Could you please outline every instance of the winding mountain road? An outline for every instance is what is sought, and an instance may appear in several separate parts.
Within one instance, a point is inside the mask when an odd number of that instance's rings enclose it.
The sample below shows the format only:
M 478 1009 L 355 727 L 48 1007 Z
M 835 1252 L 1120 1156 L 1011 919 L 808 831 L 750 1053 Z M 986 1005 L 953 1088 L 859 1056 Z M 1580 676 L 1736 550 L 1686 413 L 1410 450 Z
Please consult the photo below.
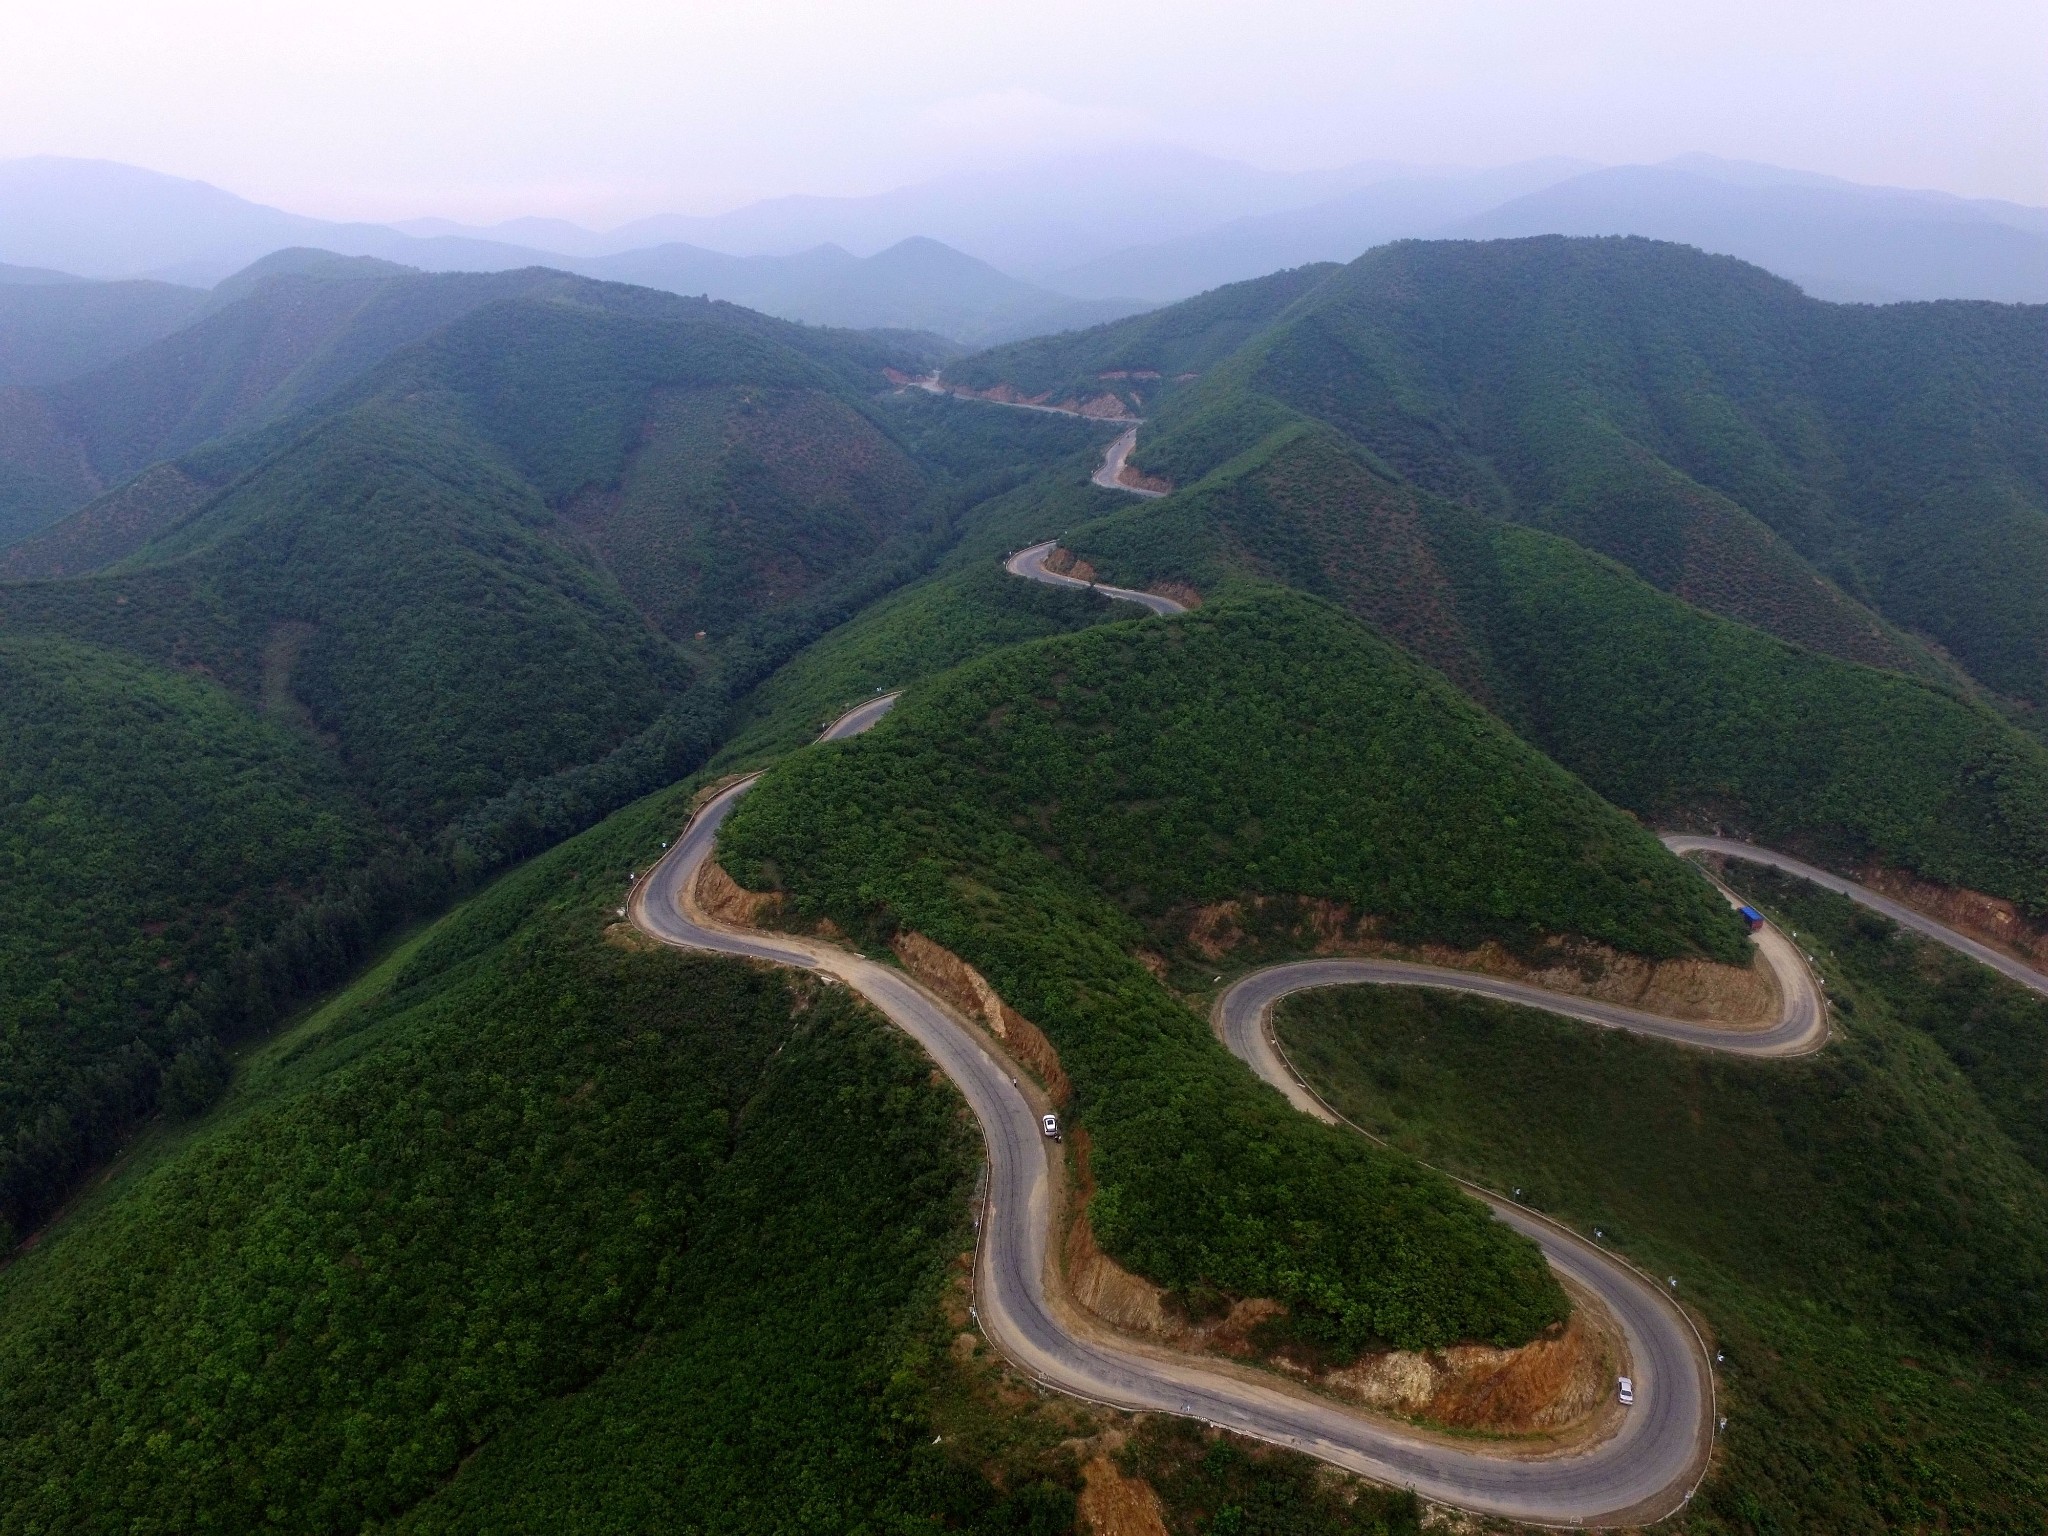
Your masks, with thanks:
M 990 1039 L 898 969 L 824 942 L 727 926 L 701 910 L 694 891 L 723 821 L 754 779 L 730 785 L 699 809 L 680 840 L 633 890 L 628 910 L 637 927 L 669 945 L 808 969 L 852 987 L 921 1044 L 964 1096 L 985 1133 L 990 1173 L 976 1266 L 976 1313 L 984 1333 L 1017 1367 L 1051 1388 L 1121 1408 L 1186 1415 L 1288 1447 L 1431 1500 L 1535 1523 L 1578 1526 L 1646 1524 L 1671 1513 L 1692 1495 L 1712 1451 L 1714 1387 L 1703 1340 L 1663 1286 L 1575 1232 L 1469 1184 L 1503 1222 L 1537 1242 L 1556 1271 L 1600 1298 L 1623 1330 L 1637 1401 L 1607 1438 L 1562 1450 L 1449 1438 L 1345 1406 L 1261 1373 L 1191 1358 L 1112 1335 L 1068 1299 L 1050 1247 L 1063 1166 L 1037 1126 L 1044 1107 L 1030 1082 Z M 1300 1110 L 1335 1124 L 1341 1119 L 1296 1076 L 1271 1034 L 1271 1009 L 1283 996 L 1312 987 L 1365 984 L 1422 986 L 1467 992 L 1699 1048 L 1757 1057 L 1785 1057 L 1820 1048 L 1826 1037 L 1826 1010 L 1801 953 L 1773 928 L 1764 930 L 1758 948 L 1777 979 L 1784 1006 L 1776 1024 L 1756 1030 L 1717 1029 L 1474 974 L 1387 960 L 1320 960 L 1268 967 L 1238 980 L 1217 1001 L 1212 1022 L 1228 1047 Z M 1709 851 L 1771 864 L 1827 885 L 2013 976 L 2016 963 L 1856 885 L 1747 844 L 1669 836 L 1674 852 Z M 1087 582 L 1046 569 L 1050 541 L 1012 555 L 1006 568 L 1021 578 L 1094 590 L 1165 616 L 1185 610 L 1171 598 Z M 841 740 L 871 727 L 896 701 L 893 694 L 865 703 L 833 724 L 820 740 Z M 2048 977 L 2018 977 L 2048 993 Z
M 2039 994 L 2048 995 L 2048 976 L 2025 962 L 1959 932 L 1881 893 L 1788 855 L 1737 840 L 1684 833 L 1663 834 L 1664 846 L 1681 855 L 1699 852 L 1714 854 L 1777 869 L 1846 897 L 1904 927 L 1972 958 Z
M 1100 584 L 1052 571 L 1046 565 L 1047 559 L 1057 546 L 1057 540 L 1049 540 L 1016 553 L 1008 558 L 1004 567 L 1010 574 L 1044 584 L 1095 591 L 1108 598 L 1136 603 L 1144 606 L 1156 615 L 1166 616 L 1186 612 L 1185 605 L 1172 598 L 1153 593 Z
M 1103 461 L 1092 477 L 1092 483 L 1101 488 L 1116 490 L 1147 499 L 1154 499 L 1164 496 L 1168 492 L 1126 484 L 1122 478 L 1129 455 L 1136 446 L 1137 426 L 1132 426 L 1110 444 Z

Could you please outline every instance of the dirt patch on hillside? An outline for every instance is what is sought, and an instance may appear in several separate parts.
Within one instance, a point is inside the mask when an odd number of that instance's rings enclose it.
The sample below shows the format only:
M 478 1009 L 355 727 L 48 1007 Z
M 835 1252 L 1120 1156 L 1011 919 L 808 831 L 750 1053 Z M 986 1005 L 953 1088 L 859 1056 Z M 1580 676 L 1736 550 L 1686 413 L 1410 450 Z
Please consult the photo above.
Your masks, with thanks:
M 1063 404 L 1080 416 L 1096 420 L 1123 420 L 1128 417 L 1130 408 L 1125 400 L 1116 394 L 1105 392 L 1087 399 Z
M 1567 1282 L 1575 1306 L 1569 1320 L 1518 1349 L 1466 1344 L 1428 1352 L 1390 1351 L 1366 1355 L 1339 1367 L 1315 1360 L 1288 1344 L 1269 1345 L 1262 1326 L 1286 1316 L 1287 1306 L 1270 1298 L 1217 1298 L 1205 1317 L 1195 1318 L 1182 1298 L 1120 1266 L 1100 1250 L 1085 1211 L 1094 1191 L 1087 1131 L 1077 1128 L 1071 1135 L 1077 1186 L 1076 1211 L 1061 1252 L 1069 1294 L 1081 1307 L 1114 1329 L 1190 1354 L 1207 1354 L 1272 1367 L 1319 1392 L 1354 1404 L 1452 1428 L 1510 1435 L 1554 1434 L 1591 1429 L 1609 1404 L 1612 1383 L 1626 1368 L 1626 1353 L 1619 1327 L 1597 1298 Z
M 1077 1501 L 1076 1510 L 1084 1527 L 1094 1536 L 1168 1536 L 1163 1507 L 1156 1492 L 1145 1479 L 1125 1476 L 1107 1454 L 1097 1454 L 1083 1465 L 1084 1488 Z
M 1147 474 L 1126 461 L 1117 477 L 1119 484 L 1130 488 L 1168 495 L 1175 488 L 1172 481 L 1158 476 Z
M 1101 579 L 1097 570 L 1089 561 L 1063 548 L 1056 548 L 1048 554 L 1044 563 L 1049 571 L 1093 584 Z M 1165 581 L 1144 589 L 1151 593 L 1173 599 L 1189 609 L 1199 608 L 1202 604 L 1201 593 L 1186 582 Z M 1172 488 L 1164 482 L 1159 483 L 1167 489 Z
M 1369 1356 L 1344 1369 L 1327 1371 L 1315 1381 L 1321 1389 L 1367 1406 L 1445 1425 L 1504 1433 L 1552 1433 L 1581 1426 L 1607 1406 L 1614 1381 L 1624 1371 L 1625 1345 L 1613 1317 L 1590 1294 L 1569 1285 L 1575 1308 L 1564 1325 L 1515 1350 L 1468 1344 L 1430 1353 L 1398 1352 Z
M 318 632 L 317 626 L 303 622 L 283 622 L 272 625 L 262 647 L 259 698 L 263 712 L 316 738 L 330 748 L 338 747 L 339 737 L 319 730 L 310 712 L 295 691 L 293 680 L 301 655 Z
M 1037 1026 L 1010 1007 L 980 973 L 955 954 L 921 934 L 903 930 L 892 939 L 890 946 L 908 973 L 966 1015 L 983 1023 L 1039 1080 L 1054 1103 L 1064 1107 L 1071 1095 L 1071 1086 L 1053 1046 Z
M 692 896 L 695 905 L 708 916 L 727 925 L 741 928 L 763 926 L 764 920 L 775 915 L 783 901 L 779 894 L 750 891 L 738 885 L 716 861 L 707 859 L 700 869 Z
M 2048 926 L 2024 916 L 2013 902 L 1970 889 L 1938 884 L 1900 870 L 1871 865 L 1858 872 L 1855 878 L 1867 886 L 1988 945 L 1992 945 L 2034 966 L 2048 966 Z
M 1047 556 L 1044 563 L 1047 570 L 1075 579 L 1093 583 L 1098 580 L 1098 574 L 1092 564 L 1064 548 L 1056 547 Z
M 1767 966 L 1736 967 L 1698 959 L 1653 961 L 1586 940 L 1557 938 L 1532 954 L 1517 954 L 1493 942 L 1468 950 L 1439 945 L 1397 945 L 1379 937 L 1376 917 L 1360 918 L 1340 903 L 1313 899 L 1279 902 L 1259 898 L 1193 907 L 1177 917 L 1188 948 L 1206 961 L 1218 961 L 1241 949 L 1309 951 L 1318 955 L 1404 960 L 1491 975 L 1566 994 L 1643 1010 L 1661 1016 L 1740 1029 L 1769 1027 L 1779 1019 L 1784 1001 L 1776 979 Z

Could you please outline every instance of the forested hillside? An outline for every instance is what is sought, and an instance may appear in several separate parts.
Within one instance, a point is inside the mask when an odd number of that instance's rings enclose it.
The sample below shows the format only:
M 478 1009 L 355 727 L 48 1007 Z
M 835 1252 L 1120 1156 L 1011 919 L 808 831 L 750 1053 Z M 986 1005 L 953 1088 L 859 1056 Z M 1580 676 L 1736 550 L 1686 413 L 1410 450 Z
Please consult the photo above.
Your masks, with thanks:
M 921 1479 L 919 1395 L 888 1383 L 924 1339 L 943 1270 L 964 1244 L 972 1136 L 913 1048 L 858 1005 L 800 980 L 608 940 L 609 904 L 676 812 L 665 800 L 558 851 L 479 899 L 386 975 L 265 1053 L 220 1115 L 117 1186 L 0 1280 L 0 1529 L 362 1529 L 440 1499 L 511 1501 L 487 1526 L 542 1496 L 495 1462 L 458 1477 L 470 1452 L 534 1419 L 551 1400 L 601 1384 L 612 1427 L 578 1426 L 573 1401 L 553 1412 L 550 1440 L 575 1432 L 620 1499 L 658 1525 L 687 1524 L 748 1498 L 845 1528 L 885 1514 L 914 1515 L 951 1490 L 942 1456 Z M 658 1453 L 606 1454 L 621 1415 L 660 1439 Z M 983 1483 L 978 1507 L 1002 1503 Z
M 978 1536 L 1063 1536 L 1075 1528 L 1076 1446 L 1116 1416 L 1019 1393 L 1016 1380 L 961 1346 L 976 1141 L 959 1102 L 910 1043 L 840 989 L 730 961 L 680 955 L 627 936 L 612 916 L 619 893 L 687 811 L 686 789 L 655 796 L 505 878 L 243 1063 L 225 1102 L 200 1124 L 155 1141 L 0 1282 L 0 1530 L 212 1529 L 609 1532 L 656 1529 L 961 1531 Z M 1178 1425 L 1143 1424 L 1118 1456 L 1129 1474 L 1150 1479 L 1175 1530 L 1198 1530 L 1232 1507 L 1327 1536 L 1415 1536 L 1414 1499 L 1335 1480 L 1307 1458 L 1235 1445 Z
M 804 328 L 724 305 L 540 271 L 450 278 L 294 252 L 221 285 L 195 323 L 93 374 L 0 397 L 0 545 L 0 657 L 0 1488 L 0 1530 L 814 1529 L 1064 1536 L 1096 1411 L 1033 1397 L 980 1357 L 962 1284 L 976 1149 L 971 1120 L 925 1059 L 840 987 L 656 948 L 617 917 L 711 774 L 768 766 L 725 828 L 720 858 L 781 920 L 879 951 L 911 931 L 957 952 L 1051 1040 L 1095 1237 L 1181 1303 L 1276 1297 L 1259 1338 L 1330 1356 L 1536 1338 L 1570 1307 L 1536 1250 L 1411 1157 L 1298 1115 L 1228 1055 L 1186 1000 L 1231 967 L 1321 947 L 1484 947 L 1497 968 L 1747 965 L 1752 947 L 1721 895 L 1646 828 L 1719 827 L 1842 866 L 1881 864 L 2048 912 L 2048 750 L 2023 727 L 2048 684 L 2048 319 L 2019 306 L 1820 306 L 1754 269 L 1643 241 L 1402 245 L 950 365 L 962 389 L 1079 401 L 1106 393 L 1145 416 L 1138 461 L 1179 490 L 1144 502 L 1086 483 L 1114 426 L 897 388 L 935 363 L 930 338 Z M 1844 1032 L 1812 1063 L 1728 1069 L 1463 1005 L 1304 1008 L 1331 1090 L 1424 1150 L 1616 1231 L 1638 1258 L 1699 1273 L 1716 1328 L 1759 1361 L 1701 1530 L 1972 1524 L 2026 1505 L 2039 1396 L 2040 1010 L 1766 882 L 1823 958 Z M 1154 1478 L 1174 1533 L 1413 1531 L 1416 1510 L 1269 1453 L 1126 1421 L 1122 1464 Z M 1194 587 L 1200 605 L 1170 620 L 1002 574 L 1000 554 L 1053 535 L 1106 580 Z M 897 710 L 857 741 L 804 745 L 846 706 L 908 684 Z M 1838 1436 L 1784 1370 L 1843 1400 Z M 1700 1169 L 1674 1170 L 1670 1127 L 1689 1125 Z M 376 959 L 341 998 L 293 1012 Z
M 1248 577 L 1295 586 L 1339 603 L 1439 669 L 1607 798 L 1660 825 L 1718 826 L 1850 867 L 1873 859 L 2048 911 L 2048 750 L 1993 712 L 1930 683 L 1800 648 L 1664 595 L 1622 567 L 1559 537 L 1479 514 L 1395 480 L 1326 429 L 1296 425 L 1177 497 L 1127 508 L 1065 537 L 1107 577 L 1140 585 L 1177 580 L 1214 593 Z
M 0 387 L 51 384 L 87 373 L 158 340 L 188 323 L 208 299 L 204 291 L 155 281 L 98 282 L 65 280 L 37 282 L 12 281 L 0 270 Z
M 42 1008 L 20 1046 L 45 1064 L 10 1081 L 0 1144 L 22 1147 L 5 1219 L 24 1232 L 61 1198 L 70 1178 L 157 1106 L 180 1048 L 239 1038 L 353 960 L 400 917 L 690 771 L 722 741 L 734 701 L 812 638 L 929 565 L 953 537 L 960 510 L 1090 440 L 1098 429 L 1057 417 L 1010 417 L 932 399 L 878 408 L 885 364 L 915 361 L 892 342 L 803 329 L 720 305 L 551 277 L 539 289 L 462 313 L 307 411 L 152 470 L 199 485 L 196 509 L 110 570 L 81 578 L 0 585 L 0 633 L 25 681 L 17 704 L 61 721 L 65 667 L 180 700 L 201 683 L 211 714 L 185 731 L 136 736 L 63 729 L 44 737 L 54 756 L 21 773 L 0 836 L 68 861 L 42 830 L 41 784 L 140 774 L 161 799 L 115 798 L 99 806 L 93 871 L 105 881 L 121 844 L 214 836 L 223 850 L 245 846 L 202 807 L 175 839 L 158 837 L 183 774 L 207 782 L 209 756 L 240 729 L 284 754 L 248 759 L 235 785 L 266 807 L 252 825 L 322 826 L 328 798 L 347 805 L 353 838 L 325 864 L 274 846 L 280 865 L 154 864 L 136 899 L 169 915 L 254 899 L 244 921 L 172 925 L 135 955 L 75 987 L 88 914 L 63 903 L 35 905 L 8 967 L 9 1004 Z M 348 263 L 339 284 L 378 290 L 355 320 L 441 299 Z M 121 949 L 137 916 L 124 908 L 97 942 Z M 290 933 L 315 944 L 316 957 L 267 949 Z M 344 918 L 320 912 L 368 880 Z M 303 273 L 252 277 L 258 297 Z M 226 490 L 203 489 L 221 463 Z
M 477 306 L 564 281 L 559 273 L 425 275 L 381 262 L 285 251 L 216 289 L 192 324 L 82 376 L 0 398 L 0 545 L 36 532 L 156 462 L 179 457 L 215 438 L 260 427 L 319 400 L 395 351 Z M 240 464 L 215 478 L 198 477 L 216 489 Z
M 1689 601 L 1849 660 L 1913 668 L 1913 647 L 1870 617 L 1936 641 L 1988 689 L 2036 705 L 2048 698 L 2048 306 L 1959 303 L 1831 306 L 1740 262 L 1644 240 L 1551 238 L 1477 243 L 1405 242 L 1375 250 L 1323 279 L 1199 381 L 1165 400 L 1132 462 L 1185 486 L 1304 415 L 1335 427 L 1405 482 L 1476 509 L 1567 535 Z M 1066 374 L 1161 367 L 1150 338 L 1199 321 L 1210 297 L 1075 337 L 1061 361 Z M 1013 370 L 1040 383 L 1032 355 L 1012 349 L 948 366 L 962 379 Z
M 226 1076 L 221 1042 L 273 1021 L 277 1002 L 312 984 L 332 982 L 363 953 L 365 937 L 393 918 L 394 890 L 418 878 L 330 761 L 290 729 L 254 715 L 216 684 L 115 653 L 52 639 L 0 637 L 0 899 L 0 1250 L 10 1249 L 80 1170 L 114 1150 L 136 1119 L 161 1103 L 175 1116 L 203 1109 Z
M 1107 392 L 1119 396 L 1128 408 L 1141 413 L 1199 377 L 1272 325 L 1289 306 L 1341 269 L 1325 262 L 1225 286 L 1150 314 L 1087 329 L 1035 338 L 947 362 L 942 372 L 946 383 L 980 391 L 1005 386 L 1028 398 L 1078 402 Z
M 875 939 L 914 929 L 962 955 L 1053 1041 L 1073 1088 L 1099 1186 L 1090 1214 L 1105 1249 L 1163 1285 L 1285 1300 L 1302 1337 L 1346 1351 L 1389 1342 L 1412 1348 L 1470 1337 L 1521 1341 L 1563 1310 L 1541 1263 L 1453 1190 L 1295 1112 L 1252 1079 L 1135 956 L 1143 950 L 1190 954 L 1190 927 L 1209 903 L 1302 909 L 1320 902 L 1402 941 L 1501 939 L 1531 953 L 1568 934 L 1647 956 L 1745 957 L 1743 933 L 1714 891 L 1643 832 L 1397 651 L 1319 602 L 1272 592 L 1173 621 L 1114 624 L 1007 649 L 914 690 L 883 724 L 855 742 L 800 753 L 769 773 L 728 822 L 720 852 L 742 884 L 786 891 L 796 914 Z

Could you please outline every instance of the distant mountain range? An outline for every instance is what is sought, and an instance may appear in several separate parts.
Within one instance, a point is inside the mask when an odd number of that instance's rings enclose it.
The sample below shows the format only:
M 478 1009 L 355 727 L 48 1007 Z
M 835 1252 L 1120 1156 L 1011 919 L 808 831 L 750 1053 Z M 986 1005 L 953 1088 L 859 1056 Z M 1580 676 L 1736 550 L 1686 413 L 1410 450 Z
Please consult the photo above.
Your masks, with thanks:
M 210 287 L 278 250 L 304 247 L 387 260 L 429 272 L 496 272 L 538 266 L 740 303 L 786 319 L 836 326 L 930 331 L 964 345 L 981 345 L 1104 322 L 1144 309 L 1145 303 L 1097 296 L 1081 299 L 1035 286 L 935 240 L 909 235 L 865 257 L 830 243 L 740 255 L 668 241 L 593 256 L 462 234 L 414 234 L 384 225 L 320 221 L 249 202 L 213 187 L 107 162 L 43 158 L 0 163 L 0 262 L 32 270 L 9 284 L 73 276 L 97 279 L 145 279 L 191 287 Z
M 1912 299 L 1975 298 L 2014 302 L 2048 302 L 2048 208 L 1881 187 L 1689 155 L 1666 165 L 1602 169 L 1545 187 L 1462 222 L 1444 232 L 1482 239 L 1550 234 L 1589 235 L 1636 234 L 1738 256 L 1797 283 L 1813 296 L 1840 301 L 1885 303 Z
M 1817 298 L 1867 302 L 1951 298 L 2048 303 L 2048 208 L 1883 187 L 1697 155 L 1650 166 L 1598 167 L 1558 157 L 1476 172 L 1373 163 L 1292 176 L 1181 150 L 1143 147 L 993 167 L 867 197 L 771 199 L 713 217 L 662 215 L 601 233 L 558 219 L 520 219 L 486 227 L 423 219 L 398 226 L 317 220 L 251 202 L 209 185 L 106 162 L 44 158 L 0 162 L 0 310 L 0 384 L 51 381 L 65 347 L 41 334 L 22 340 L 16 312 L 91 311 L 103 340 L 79 344 L 91 367 L 131 322 L 145 345 L 190 311 L 164 293 L 45 299 L 71 277 L 208 287 L 281 248 L 310 247 L 433 271 L 504 271 L 539 266 L 744 304 L 783 318 L 843 327 L 924 330 L 971 348 L 1101 323 L 1232 282 L 1317 261 L 1345 261 L 1393 239 L 1636 234 L 1741 257 L 1798 283 Z

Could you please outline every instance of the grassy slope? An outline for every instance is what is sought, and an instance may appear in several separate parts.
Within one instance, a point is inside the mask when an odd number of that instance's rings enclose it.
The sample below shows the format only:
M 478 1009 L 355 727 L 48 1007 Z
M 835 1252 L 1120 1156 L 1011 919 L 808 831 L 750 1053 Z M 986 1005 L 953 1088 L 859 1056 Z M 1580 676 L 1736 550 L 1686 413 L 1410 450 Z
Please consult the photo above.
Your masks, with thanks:
M 1295 586 L 1340 603 L 1445 673 L 1609 799 L 1657 822 L 1718 823 L 1848 864 L 1873 856 L 1943 881 L 1995 892 L 2039 910 L 2048 904 L 2048 753 L 1988 710 L 1910 678 L 1817 654 L 1691 607 L 1569 541 L 1469 512 L 1386 477 L 1328 432 L 1296 425 L 1206 480 L 1163 502 L 1131 507 L 1070 535 L 1067 543 L 1117 580 L 1183 579 L 1212 592 L 1248 575 Z
M 2037 1126 L 2048 1005 L 1968 962 L 1902 937 L 1841 899 L 1735 867 L 1737 882 L 1794 926 L 1828 971 L 1841 1034 L 1822 1057 L 1796 1063 L 1729 1062 L 1492 1005 L 1377 988 L 1303 996 L 1284 1005 L 1278 1027 L 1295 1060 L 1345 1112 L 1422 1156 L 1527 1197 L 1590 1232 L 1595 1225 L 1654 1274 L 1674 1273 L 1729 1358 L 1722 1376 L 1726 1460 L 1689 1511 L 1688 1528 L 1702 1531 L 2035 1530 L 2048 1495 L 2039 1455 L 2048 1438 L 2048 1237 L 2048 1189 Z
M 350 875 L 391 845 L 335 771 L 299 736 L 252 715 L 216 685 L 101 650 L 53 640 L 0 639 L 0 834 L 6 876 L 0 940 L 0 1247 L 49 1209 L 72 1174 L 114 1147 L 134 1117 L 156 1106 L 163 1077 L 187 1053 L 185 1093 L 202 1095 L 215 1058 L 214 1033 L 232 1034 L 265 978 L 245 973 L 234 997 L 219 996 L 223 967 L 309 922 L 304 945 L 277 952 L 276 961 L 328 979 L 362 944 L 358 923 L 344 917 Z
M 722 847 L 738 878 L 791 890 L 799 911 L 871 936 L 913 927 L 966 956 L 1058 1046 L 1096 1152 L 1095 1226 L 1110 1252 L 1165 1284 L 1280 1296 L 1295 1306 L 1305 1334 L 1348 1349 L 1379 1339 L 1414 1344 L 1464 1337 L 1525 1338 L 1562 1305 L 1539 1261 L 1445 1185 L 1301 1118 L 1257 1085 L 1129 953 L 1146 942 L 1167 944 L 1194 904 L 1244 896 L 1325 897 L 1384 917 L 1390 933 L 1461 941 L 1576 931 L 1650 954 L 1740 952 L 1741 942 L 1712 892 L 1640 831 L 1391 648 L 1318 604 L 1276 594 L 1173 622 L 1108 626 L 999 653 L 913 693 L 884 726 L 846 747 L 800 755 L 770 774 L 729 823 Z

